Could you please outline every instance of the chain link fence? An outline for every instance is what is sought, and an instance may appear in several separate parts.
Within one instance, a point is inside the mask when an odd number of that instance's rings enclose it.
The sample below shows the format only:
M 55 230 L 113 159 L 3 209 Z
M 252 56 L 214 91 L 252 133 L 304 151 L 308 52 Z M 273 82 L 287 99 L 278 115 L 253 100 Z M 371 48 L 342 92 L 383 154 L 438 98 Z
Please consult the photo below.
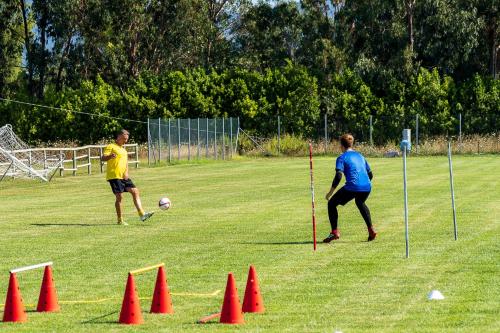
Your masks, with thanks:
M 148 164 L 166 161 L 170 163 L 174 161 L 201 159 L 231 159 L 236 152 L 239 133 L 239 118 L 219 118 L 211 119 L 207 118 L 185 119 L 163 119 L 148 119 Z

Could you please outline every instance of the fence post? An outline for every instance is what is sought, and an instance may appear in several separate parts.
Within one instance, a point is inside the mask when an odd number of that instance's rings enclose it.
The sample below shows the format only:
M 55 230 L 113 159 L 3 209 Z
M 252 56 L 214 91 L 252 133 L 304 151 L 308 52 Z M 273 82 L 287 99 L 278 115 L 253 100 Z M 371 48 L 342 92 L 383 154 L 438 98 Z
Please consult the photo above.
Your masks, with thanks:
M 168 122 L 168 152 L 169 156 L 168 158 L 168 162 L 171 163 L 172 157 L 171 137 L 171 120 L 169 117 Z
M 177 127 L 178 149 L 178 160 L 182 159 L 181 158 L 181 143 L 180 126 L 180 120 L 178 117 L 177 122 Z
M 374 116 L 370 115 L 369 120 L 369 135 L 370 145 L 373 146 L 373 117 Z
M 64 175 L 64 162 L 66 158 L 64 153 L 63 155 L 63 150 L 60 150 L 59 153 L 60 156 L 64 156 L 63 159 L 63 161 L 59 170 L 61 172 L 59 172 L 61 177 L 65 176 Z
M 209 120 L 210 119 L 206 118 L 206 146 L 205 148 L 206 152 L 206 156 L 207 160 L 209 156 L 209 146 L 208 148 L 209 142 Z
M 237 147 L 239 138 L 240 126 L 240 120 L 238 116 L 237 119 L 237 130 L 236 137 L 235 148 L 235 152 L 237 151 Z
M 77 165 L 76 156 L 76 149 L 73 149 L 73 158 L 72 156 L 73 164 L 73 176 L 77 175 L 76 174 Z
M 44 161 L 43 165 L 44 169 L 47 169 L 47 153 L 45 149 L 43 150 L 44 154 Z
M 214 152 L 215 156 L 213 157 L 216 159 L 218 158 L 217 147 L 217 118 L 215 118 L 214 125 Z
M 419 114 L 416 114 L 415 133 L 416 139 L 415 146 L 416 150 L 416 154 L 418 154 L 419 150 Z
M 280 117 L 279 114 L 277 118 L 278 122 L 278 155 L 280 155 L 280 145 L 281 129 Z
M 463 114 L 459 113 L 459 145 L 461 148 L 462 144 L 462 115 Z
M 225 148 L 226 150 L 225 143 L 225 118 L 222 118 L 222 159 L 225 160 Z
M 99 157 L 100 169 L 100 173 L 103 173 L 103 160 L 102 162 L 103 148 L 101 147 L 99 147 Z
M 139 153 L 138 144 L 136 144 L 135 147 L 135 154 L 136 158 L 135 163 L 136 161 L 135 166 L 136 170 L 138 167 L 139 162 L 139 158 L 138 153 Z
M 158 156 L 159 163 L 161 163 L 161 118 L 158 118 L 158 138 L 159 146 L 158 144 L 159 149 Z
M 201 119 L 197 118 L 197 159 L 200 159 L 200 120 Z
M 192 119 L 188 118 L 188 161 L 192 160 L 191 159 L 191 120 Z
M 88 148 L 88 168 L 87 166 L 88 170 L 88 175 L 91 175 L 91 148 Z
M 230 123 L 230 157 L 232 160 L 233 152 L 233 120 L 232 122 L 233 118 L 234 117 L 230 117 L 229 119 Z
M 324 119 L 324 131 L 325 149 L 325 154 L 329 153 L 328 152 L 328 124 L 327 115 L 325 112 Z
M 148 153 L 147 158 L 148 156 L 148 166 L 150 166 L 150 156 L 151 144 L 150 127 L 150 120 L 148 117 L 147 122 L 147 129 L 148 147 Z

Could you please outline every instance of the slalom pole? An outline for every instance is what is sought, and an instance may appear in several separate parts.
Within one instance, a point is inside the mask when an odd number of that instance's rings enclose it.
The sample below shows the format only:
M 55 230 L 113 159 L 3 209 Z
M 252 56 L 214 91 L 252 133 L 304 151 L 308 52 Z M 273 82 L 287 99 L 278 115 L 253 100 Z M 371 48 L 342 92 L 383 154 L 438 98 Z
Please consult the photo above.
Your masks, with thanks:
M 409 238 L 408 217 L 409 213 L 408 212 L 408 203 L 407 182 L 407 146 L 403 147 L 403 172 L 404 194 L 404 209 L 405 233 L 406 254 L 406 258 L 409 258 Z
M 310 183 L 312 202 L 312 217 L 313 237 L 313 243 L 314 251 L 316 251 L 316 228 L 315 207 L 315 196 L 314 187 L 313 168 L 312 147 L 312 143 L 309 143 L 309 147 L 310 167 Z
M 451 142 L 448 142 L 448 155 L 449 167 L 450 181 L 451 199 L 453 214 L 454 235 L 454 239 L 457 240 L 458 238 L 457 226 L 456 217 L 455 194 L 454 196 L 454 183 L 453 172 L 452 159 Z

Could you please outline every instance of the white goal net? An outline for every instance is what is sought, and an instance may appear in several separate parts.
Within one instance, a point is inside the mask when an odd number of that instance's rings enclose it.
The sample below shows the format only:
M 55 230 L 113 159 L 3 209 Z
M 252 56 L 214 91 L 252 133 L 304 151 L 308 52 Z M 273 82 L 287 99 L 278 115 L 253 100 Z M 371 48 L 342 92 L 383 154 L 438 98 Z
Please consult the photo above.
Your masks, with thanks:
M 31 148 L 16 135 L 12 129 L 12 125 L 8 124 L 0 128 L 0 182 L 6 177 L 19 178 L 25 178 L 40 179 L 44 181 L 50 181 L 56 170 L 60 168 L 64 160 L 64 156 L 58 154 L 50 153 L 50 149 L 40 148 Z

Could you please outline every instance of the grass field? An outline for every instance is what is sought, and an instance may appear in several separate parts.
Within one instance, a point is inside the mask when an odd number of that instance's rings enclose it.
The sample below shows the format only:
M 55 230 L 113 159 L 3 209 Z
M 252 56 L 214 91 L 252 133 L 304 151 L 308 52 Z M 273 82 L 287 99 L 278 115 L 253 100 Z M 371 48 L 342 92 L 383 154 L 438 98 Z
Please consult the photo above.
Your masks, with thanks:
M 319 244 L 316 254 L 312 250 L 308 159 L 265 159 L 213 162 L 165 167 L 132 169 L 131 176 L 142 191 L 144 206 L 154 209 L 160 196 L 170 196 L 174 206 L 169 212 L 158 212 L 151 221 L 144 224 L 138 222 L 130 198 L 126 197 L 127 227 L 116 226 L 112 195 L 102 175 L 57 178 L 48 185 L 35 182 L 9 181 L 0 183 L 1 212 L 0 217 L 0 304 L 5 301 L 9 269 L 49 260 L 54 260 L 54 275 L 62 312 L 42 315 L 33 311 L 38 295 L 42 274 L 41 270 L 18 274 L 29 322 L 22 324 L 0 324 L 0 331 L 117 332 L 148 331 L 165 332 L 353 332 L 500 332 L 500 276 L 499 261 L 500 205 L 499 156 L 462 156 L 454 159 L 459 241 L 453 240 L 447 159 L 443 157 L 409 159 L 410 258 L 405 260 L 401 159 L 370 159 L 374 174 L 374 190 L 368 202 L 380 237 L 374 242 L 366 243 L 366 230 L 353 202 L 340 210 L 341 239 L 333 245 Z M 172 316 L 149 315 L 149 299 L 140 300 L 146 324 L 134 327 L 117 325 L 128 270 L 165 261 L 175 312 Z M 237 327 L 217 324 L 198 325 L 196 319 L 220 310 L 228 271 L 234 272 L 242 299 L 249 264 L 254 264 L 258 273 L 266 307 L 266 314 L 245 316 L 245 324 Z M 324 196 L 333 176 L 333 159 L 322 157 L 315 160 L 318 226 L 318 240 L 329 232 Z M 155 272 L 137 276 L 139 296 L 150 297 L 154 286 Z M 433 289 L 439 289 L 447 299 L 441 301 L 427 301 L 426 294 Z M 98 303 L 72 303 L 67 301 L 95 301 L 110 298 Z

